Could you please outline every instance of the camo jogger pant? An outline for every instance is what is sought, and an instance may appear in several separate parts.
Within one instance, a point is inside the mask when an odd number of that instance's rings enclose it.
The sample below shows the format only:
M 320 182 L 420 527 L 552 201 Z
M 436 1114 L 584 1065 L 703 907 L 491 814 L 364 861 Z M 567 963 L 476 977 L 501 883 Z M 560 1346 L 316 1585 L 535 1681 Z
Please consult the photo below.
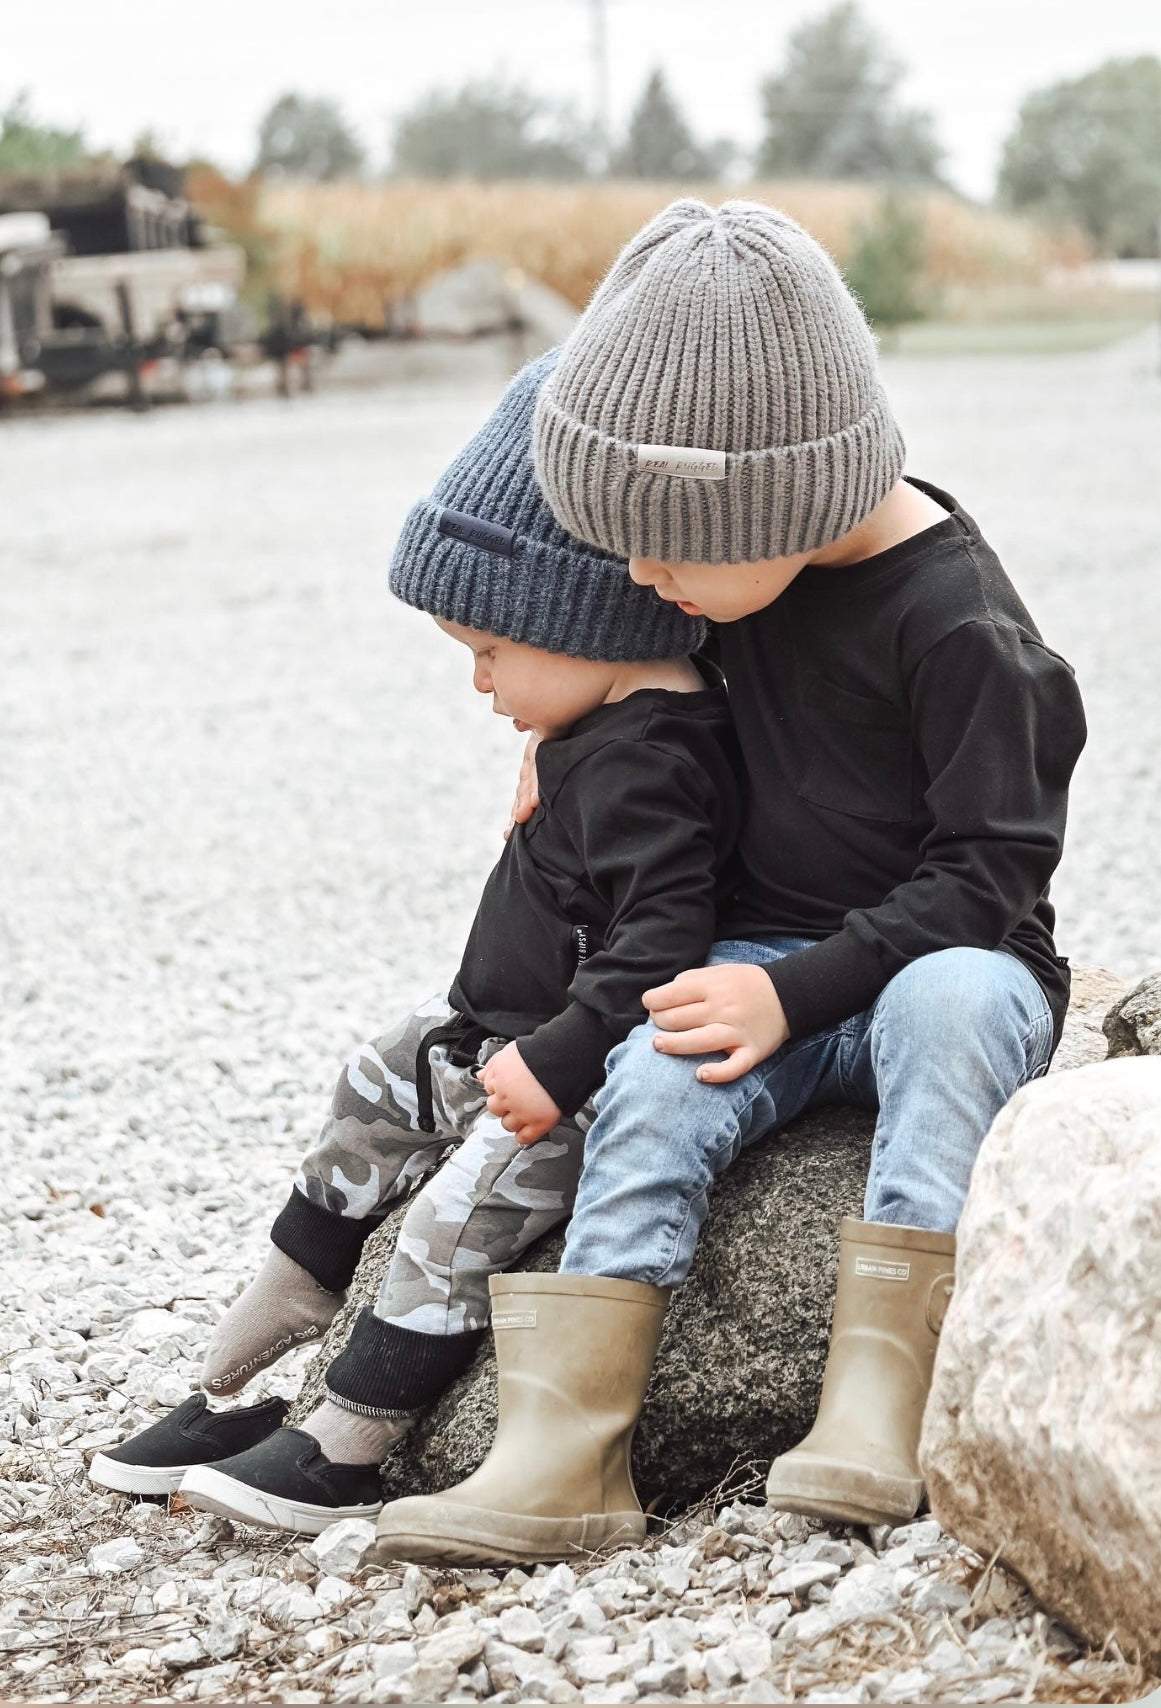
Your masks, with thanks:
M 353 1052 L 338 1082 L 329 1119 L 296 1176 L 295 1188 L 318 1207 L 345 1218 L 378 1217 L 426 1172 L 437 1170 L 416 1195 L 403 1221 L 391 1266 L 379 1292 L 374 1314 L 384 1321 L 426 1335 L 452 1335 L 485 1328 L 489 1320 L 489 1276 L 513 1265 L 531 1243 L 571 1214 L 593 1110 L 587 1106 L 531 1147 L 521 1147 L 486 1108 L 485 1092 L 470 1067 L 453 1066 L 446 1046 L 436 1042 L 430 1053 L 435 1133 L 425 1133 L 418 1125 L 415 1060 L 424 1036 L 447 1022 L 452 1012 L 444 997 L 428 1001 L 383 1036 Z M 502 1046 L 503 1040 L 490 1038 L 479 1052 L 477 1066 Z

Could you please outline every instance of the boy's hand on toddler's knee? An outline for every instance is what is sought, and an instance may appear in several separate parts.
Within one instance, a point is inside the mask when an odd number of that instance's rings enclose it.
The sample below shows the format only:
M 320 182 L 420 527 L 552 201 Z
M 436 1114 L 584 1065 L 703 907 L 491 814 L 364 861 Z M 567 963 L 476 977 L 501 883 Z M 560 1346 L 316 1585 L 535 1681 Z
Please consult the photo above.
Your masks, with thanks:
M 509 838 L 516 824 L 528 822 L 540 804 L 535 757 L 540 737 L 533 732 L 526 744 L 519 777 L 517 791 L 510 819 L 504 833 L 505 841 Z
M 515 1042 L 509 1042 L 483 1065 L 477 1076 L 487 1092 L 487 1106 L 490 1112 L 501 1117 L 501 1125 L 523 1145 L 533 1144 L 562 1120 L 562 1112 L 524 1062 Z
M 659 1031 L 653 1041 L 658 1053 L 680 1055 L 726 1052 L 725 1061 L 703 1063 L 697 1070 L 697 1079 L 707 1083 L 725 1083 L 737 1079 L 776 1052 L 789 1039 L 789 1030 L 779 997 L 765 969 L 745 963 L 687 970 L 670 983 L 644 992 L 643 1001 Z

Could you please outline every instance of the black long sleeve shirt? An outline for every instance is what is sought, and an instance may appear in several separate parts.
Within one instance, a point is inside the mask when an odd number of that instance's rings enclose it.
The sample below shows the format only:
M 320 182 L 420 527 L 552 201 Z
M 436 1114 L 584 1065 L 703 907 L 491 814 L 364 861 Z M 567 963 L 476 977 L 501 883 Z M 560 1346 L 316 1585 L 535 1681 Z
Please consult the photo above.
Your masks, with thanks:
M 771 968 L 792 1036 L 806 1035 L 867 1008 L 896 973 L 921 955 L 956 945 L 1009 950 L 1029 967 L 1045 991 L 1059 1035 L 1068 998 L 1068 968 L 1056 955 L 1048 884 L 1062 852 L 1068 784 L 1087 731 L 1072 669 L 1042 639 L 996 556 L 955 500 L 932 485 L 913 482 L 950 512 L 945 520 L 877 556 L 843 568 L 807 567 L 769 608 L 715 631 L 747 777 L 748 801 L 740 848 L 744 879 L 722 925 L 725 936 L 783 933 L 819 939 Z
M 645 1018 L 642 992 L 704 962 L 715 934 L 715 912 L 724 903 L 728 869 L 740 822 L 740 802 L 725 691 L 718 686 L 688 693 L 647 688 L 586 715 L 565 737 L 542 742 L 536 752 L 540 805 L 529 823 L 515 829 L 487 882 L 449 999 L 453 1007 L 492 1034 L 515 1040 L 527 1066 L 565 1114 L 575 1112 L 601 1083 L 606 1054 Z

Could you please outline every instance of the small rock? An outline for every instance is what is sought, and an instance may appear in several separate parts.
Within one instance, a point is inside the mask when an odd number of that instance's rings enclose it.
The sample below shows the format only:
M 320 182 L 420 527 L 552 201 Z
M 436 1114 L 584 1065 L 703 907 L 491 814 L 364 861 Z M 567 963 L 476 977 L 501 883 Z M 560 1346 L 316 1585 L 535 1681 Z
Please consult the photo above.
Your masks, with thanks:
M 138 1674 L 148 1672 L 155 1664 L 154 1651 L 146 1648 L 135 1648 L 127 1651 L 112 1663 L 117 1670 Z
M 684 1598 L 690 1587 L 690 1573 L 685 1567 L 678 1565 L 666 1565 L 658 1568 L 655 1575 L 655 1580 L 658 1591 L 669 1598 L 680 1601 Z
M 921 1613 L 944 1613 L 953 1615 L 962 1611 L 971 1604 L 971 1594 L 964 1585 L 937 1579 L 929 1579 L 916 1585 L 912 1597 L 911 1604 L 915 1611 Z
M 770 1636 L 763 1630 L 752 1627 L 740 1631 L 729 1645 L 729 1650 L 738 1667 L 742 1680 L 749 1681 L 769 1669 L 772 1659 L 772 1644 Z
M 249 1621 L 236 1615 L 224 1614 L 211 1620 L 207 1628 L 198 1635 L 208 1657 L 215 1661 L 225 1661 L 239 1652 L 245 1643 L 249 1627 Z
M 528 1651 L 543 1651 L 545 1644 L 544 1628 L 540 1618 L 530 1607 L 516 1606 L 502 1611 L 499 1618 L 499 1634 L 503 1641 Z
M 305 1585 L 293 1582 L 288 1584 L 266 1584 L 261 1599 L 262 1615 L 276 1626 L 285 1627 L 311 1623 L 319 1617 L 319 1607 L 314 1595 Z
M 314 1591 L 315 1598 L 321 1611 L 325 1615 L 342 1605 L 359 1592 L 342 1577 L 328 1575 L 321 1578 Z
M 767 1593 L 773 1596 L 788 1595 L 802 1598 L 815 1584 L 832 1584 L 841 1577 L 841 1567 L 831 1561 L 816 1560 L 804 1562 L 800 1561 L 786 1566 L 771 1579 Z
M 791 1614 L 792 1606 L 789 1599 L 781 1598 L 758 1608 L 754 1614 L 754 1622 L 772 1638 L 777 1636 Z
M 423 1605 L 431 1602 L 433 1593 L 433 1584 L 428 1574 L 415 1564 L 409 1564 L 404 1573 L 402 1586 L 406 1610 L 413 1617 Z
M 339 1578 L 350 1577 L 359 1567 L 363 1554 L 375 1539 L 375 1525 L 371 1520 L 345 1519 L 331 1525 L 309 1543 L 305 1550 L 308 1556 L 312 1556 L 323 1573 Z
M 732 1645 L 724 1645 L 708 1652 L 705 1656 L 705 1677 L 708 1686 L 713 1689 L 724 1689 L 738 1682 L 742 1676 L 741 1668 L 734 1654 Z
M 796 1557 L 798 1562 L 824 1561 L 835 1564 L 844 1569 L 853 1563 L 854 1556 L 850 1545 L 823 1534 L 819 1534 L 808 1539 Z
M 133 1570 L 144 1562 L 146 1553 L 134 1537 L 123 1536 L 97 1545 L 90 1549 L 86 1557 L 87 1563 L 91 1571 L 98 1576 L 109 1576 L 122 1574 Z
M 368 1658 L 376 1678 L 395 1678 L 410 1671 L 414 1667 L 418 1657 L 417 1646 L 408 1640 L 383 1644 L 376 1644 L 370 1651 Z
M 688 1674 L 683 1661 L 675 1659 L 660 1662 L 654 1661 L 636 1671 L 634 1681 L 639 1695 L 653 1694 L 678 1695 L 684 1694 L 688 1688 Z
M 882 1688 L 877 1699 L 880 1702 L 892 1704 L 912 1704 L 929 1699 L 932 1682 L 930 1674 L 924 1668 L 912 1667 L 894 1675 Z M 973 1700 L 982 1700 L 977 1693 L 973 1692 Z
M 419 1645 L 419 1662 L 422 1667 L 439 1667 L 450 1665 L 457 1671 L 469 1666 L 484 1653 L 485 1638 L 476 1626 L 468 1624 L 450 1626 L 423 1638 Z
M 805 1542 L 811 1533 L 811 1522 L 800 1514 L 788 1513 L 779 1513 L 775 1521 L 775 1531 L 781 1539 L 791 1545 L 799 1545 Z
M 192 1635 L 162 1646 L 157 1652 L 159 1664 L 169 1671 L 181 1671 L 197 1665 L 207 1657 L 200 1642 Z
M 781 1692 L 768 1678 L 753 1678 L 735 1695 L 734 1700 L 743 1704 L 783 1704 L 793 1700 Z M 850 1693 L 845 1693 L 835 1700 L 851 1701 Z
M 940 1524 L 934 1519 L 926 1519 L 895 1528 L 888 1536 L 886 1545 L 889 1550 L 904 1546 L 917 1550 L 939 1542 L 943 1539 L 944 1533 Z
M 544 1578 L 536 1580 L 534 1586 L 537 1605 L 543 1605 L 560 1601 L 572 1595 L 576 1589 L 577 1580 L 574 1572 L 568 1564 L 562 1562 L 552 1567 Z
M 190 1351 L 199 1348 L 205 1339 L 205 1328 L 164 1309 L 151 1308 L 136 1312 L 123 1327 L 121 1338 L 123 1343 L 139 1351 L 149 1352 L 158 1349 L 166 1340 L 177 1340 Z M 190 1391 L 186 1386 L 185 1395 Z

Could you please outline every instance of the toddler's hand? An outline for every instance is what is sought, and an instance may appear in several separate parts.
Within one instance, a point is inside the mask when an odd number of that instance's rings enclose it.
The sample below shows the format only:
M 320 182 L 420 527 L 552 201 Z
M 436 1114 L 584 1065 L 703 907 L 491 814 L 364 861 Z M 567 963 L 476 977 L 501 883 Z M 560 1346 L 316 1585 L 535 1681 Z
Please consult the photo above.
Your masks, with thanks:
M 709 1083 L 724 1083 L 737 1079 L 778 1050 L 789 1039 L 789 1029 L 774 985 L 764 968 L 746 963 L 687 970 L 670 983 L 644 992 L 643 1001 L 659 1031 L 653 1045 L 661 1054 L 684 1055 L 726 1051 L 727 1061 L 703 1063 L 697 1070 L 697 1079 Z
M 505 841 L 509 838 L 516 824 L 528 822 L 539 805 L 538 781 L 535 762 L 535 756 L 540 737 L 534 733 L 529 736 L 523 756 L 516 795 L 510 819 L 504 833 Z
M 487 1105 L 489 1111 L 501 1117 L 501 1125 L 523 1145 L 535 1143 L 562 1120 L 562 1112 L 524 1062 L 514 1042 L 509 1042 L 479 1070 L 478 1077 L 488 1094 Z

